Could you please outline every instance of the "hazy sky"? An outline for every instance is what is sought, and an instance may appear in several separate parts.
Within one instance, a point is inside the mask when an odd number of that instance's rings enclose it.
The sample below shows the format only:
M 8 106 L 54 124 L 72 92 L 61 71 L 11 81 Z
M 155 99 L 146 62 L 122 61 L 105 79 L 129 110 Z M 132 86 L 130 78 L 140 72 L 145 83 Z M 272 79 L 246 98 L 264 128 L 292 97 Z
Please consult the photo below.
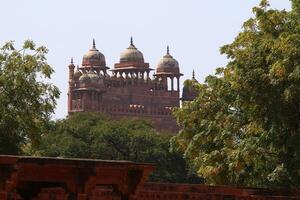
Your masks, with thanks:
M 25 39 L 32 39 L 39 45 L 44 45 L 49 49 L 48 60 L 55 70 L 51 82 L 60 88 L 61 94 L 54 118 L 61 118 L 67 115 L 67 90 L 68 64 L 72 56 L 76 64 L 80 64 L 84 53 L 91 47 L 93 37 L 96 41 L 96 47 L 105 55 L 107 66 L 112 67 L 114 63 L 118 62 L 121 51 L 128 47 L 131 34 L 137 48 L 143 52 L 145 61 L 150 63 L 151 68 L 155 68 L 158 61 L 166 53 L 166 46 L 170 44 L 170 53 L 179 61 L 181 72 L 185 74 L 182 80 L 191 77 L 192 70 L 195 69 L 197 79 L 202 82 L 207 75 L 213 74 L 215 68 L 226 65 L 226 58 L 219 54 L 219 49 L 222 45 L 230 43 L 241 29 L 242 23 L 252 15 L 251 11 L 252 7 L 258 4 L 260 0 L 135 0 L 25 0 L 0 0 L 1 25 L 0 30 L 0 41 L 1 47 L 5 41 L 14 40 L 19 47 Z M 270 0 L 272 7 L 279 9 L 290 9 L 290 0 Z

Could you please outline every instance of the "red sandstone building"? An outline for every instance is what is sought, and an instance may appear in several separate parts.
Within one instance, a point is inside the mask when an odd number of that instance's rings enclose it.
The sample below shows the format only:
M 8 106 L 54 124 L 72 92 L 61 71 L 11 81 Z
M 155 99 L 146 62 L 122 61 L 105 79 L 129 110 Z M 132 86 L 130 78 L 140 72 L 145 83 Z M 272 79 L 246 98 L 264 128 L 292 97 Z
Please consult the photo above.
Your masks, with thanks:
M 33 157 L 5 156 L 0 154 L 0 200 L 300 200 L 300 195 L 299 190 L 278 190 L 247 188 L 239 187 L 198 185 L 178 184 L 148 183 L 147 178 L 149 174 L 154 169 L 154 165 L 148 164 L 137 163 L 126 161 L 111 161 L 84 159 L 39 158 Z
M 72 60 L 69 66 L 68 114 L 76 112 L 99 112 L 104 113 L 114 118 L 131 117 L 141 117 L 150 120 L 157 129 L 162 130 L 176 131 L 177 127 L 174 119 L 171 115 L 172 108 L 180 106 L 180 77 L 184 74 L 181 74 L 178 62 L 171 55 L 167 47 L 167 52 L 159 62 L 155 70 L 149 67 L 149 63 L 145 62 L 142 52 L 137 49 L 131 38 L 130 46 L 122 52 L 118 63 L 116 63 L 112 69 L 106 66 L 105 56 L 96 49 L 95 41 L 93 41 L 93 46 L 83 57 L 82 63 L 76 70 Z M 150 77 L 153 70 L 153 78 Z

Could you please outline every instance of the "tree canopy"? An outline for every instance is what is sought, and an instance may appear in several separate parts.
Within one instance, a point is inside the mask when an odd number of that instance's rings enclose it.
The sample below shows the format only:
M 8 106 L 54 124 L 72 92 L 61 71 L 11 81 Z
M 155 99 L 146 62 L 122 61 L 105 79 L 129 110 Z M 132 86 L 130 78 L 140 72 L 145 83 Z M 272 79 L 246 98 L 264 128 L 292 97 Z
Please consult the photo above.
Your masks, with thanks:
M 49 83 L 46 83 L 45 80 L 50 78 L 53 70 L 47 62 L 46 57 L 45 57 L 48 51 L 44 46 L 37 47 L 32 41 L 26 40 L 20 50 L 16 49 L 13 42 L 7 42 L 4 46 L 0 48 L 0 154 L 19 154 L 22 146 L 28 142 L 35 146 L 42 132 L 47 128 L 51 113 L 53 113 L 56 104 L 56 100 L 59 96 L 59 92 L 58 88 Z
M 137 119 L 126 119 L 115 121 L 98 113 L 74 113 L 66 119 L 56 121 L 52 125 L 51 132 L 42 136 L 40 146 L 36 149 L 35 154 L 40 156 L 63 157 L 89 158 L 96 159 L 121 160 L 128 160 L 138 162 L 154 163 L 158 166 L 150 178 L 153 181 L 176 182 L 201 182 L 202 180 L 196 176 L 193 169 L 189 165 L 182 157 L 182 154 L 169 151 L 170 144 L 169 143 L 170 136 L 159 135 L 151 125 L 145 121 Z
M 227 55 L 229 61 L 226 67 L 218 68 L 215 76 L 208 76 L 204 84 L 198 84 L 198 96 L 193 102 L 184 104 L 182 108 L 175 109 L 175 114 L 182 129 L 179 134 L 172 139 L 172 148 L 184 151 L 184 155 L 194 163 L 200 176 L 204 177 L 207 183 L 214 184 L 229 184 L 260 187 L 291 187 L 300 185 L 300 58 L 300 0 L 292 0 L 292 11 L 270 9 L 268 1 L 262 0 L 259 6 L 253 8 L 254 17 L 245 22 L 242 30 L 232 43 L 221 48 L 221 53 Z

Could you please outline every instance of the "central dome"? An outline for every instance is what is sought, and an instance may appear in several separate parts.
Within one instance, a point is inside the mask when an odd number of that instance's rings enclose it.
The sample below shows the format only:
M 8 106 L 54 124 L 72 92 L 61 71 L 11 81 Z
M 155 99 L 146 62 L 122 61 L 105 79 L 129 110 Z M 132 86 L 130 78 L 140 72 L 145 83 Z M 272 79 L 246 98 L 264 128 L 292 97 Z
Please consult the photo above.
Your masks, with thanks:
M 120 58 L 120 63 L 132 62 L 139 63 L 144 63 L 144 58 L 142 52 L 141 52 L 137 49 L 133 43 L 132 37 L 131 39 L 130 46 L 121 53 Z
M 93 40 L 93 45 L 91 49 L 83 56 L 82 66 L 100 67 L 106 66 L 105 56 L 100 52 L 96 49 L 95 44 L 95 40 Z

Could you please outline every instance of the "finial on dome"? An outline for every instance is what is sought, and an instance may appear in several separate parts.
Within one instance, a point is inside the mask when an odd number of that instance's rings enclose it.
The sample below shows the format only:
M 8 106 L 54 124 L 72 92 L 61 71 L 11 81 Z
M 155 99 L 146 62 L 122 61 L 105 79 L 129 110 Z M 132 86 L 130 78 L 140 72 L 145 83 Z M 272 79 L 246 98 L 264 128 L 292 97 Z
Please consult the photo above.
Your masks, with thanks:
M 133 41 L 133 37 L 131 35 L 130 41 L 130 45 L 133 46 L 134 46 Z
M 195 73 L 194 68 L 192 74 L 192 79 L 195 79 Z
M 79 65 L 78 66 L 77 64 L 76 69 L 79 70 Z
M 71 57 L 71 60 L 69 66 L 68 64 L 69 69 L 74 69 L 75 67 L 73 63 L 73 57 Z
M 96 48 L 95 41 L 94 37 L 93 40 L 93 48 Z
M 167 45 L 167 55 L 169 55 L 169 45 Z

